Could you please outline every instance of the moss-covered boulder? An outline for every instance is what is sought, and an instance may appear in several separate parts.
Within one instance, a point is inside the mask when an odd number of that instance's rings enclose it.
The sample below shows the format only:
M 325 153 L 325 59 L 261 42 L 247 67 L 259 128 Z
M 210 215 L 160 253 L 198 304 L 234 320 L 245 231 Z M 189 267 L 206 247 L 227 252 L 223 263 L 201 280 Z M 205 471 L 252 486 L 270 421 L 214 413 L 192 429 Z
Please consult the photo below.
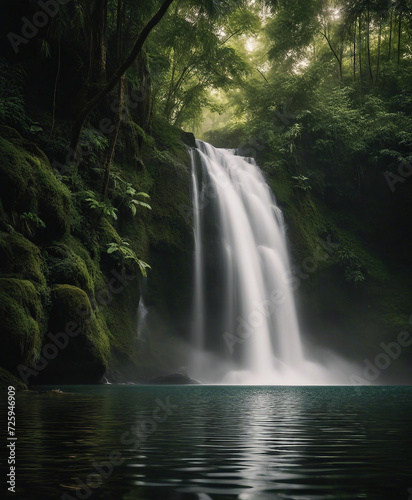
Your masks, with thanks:
M 7 391 L 9 386 L 13 386 L 16 391 L 22 391 L 27 390 L 27 386 L 18 378 L 13 375 L 8 371 L 0 367 L 0 391 Z
M 44 234 L 49 235 L 54 238 L 58 238 L 68 231 L 71 218 L 71 196 L 69 190 L 56 177 L 46 156 L 33 144 L 21 138 L 15 131 L 2 127 L 0 131 L 0 197 L 2 201 L 4 211 L 12 221 L 17 221 L 22 214 L 30 212 L 37 215 L 45 224 Z
M 33 357 L 38 358 L 42 342 L 42 336 L 41 326 L 43 322 L 41 296 L 35 286 L 31 281 L 12 278 L 1 278 L 0 283 L 0 365 L 13 373 L 17 373 L 18 364 L 29 364 Z
M 88 267 L 83 259 L 64 244 L 60 243 L 55 243 L 47 248 L 44 253 L 47 263 L 49 282 L 51 285 L 60 284 L 68 284 L 79 288 L 86 292 L 88 296 L 94 296 L 94 283 L 89 273 Z
M 39 248 L 28 240 L 22 235 L 16 232 L 10 233 L 0 232 L 0 275 L 7 275 L 7 277 L 13 277 L 30 280 L 38 284 L 45 284 L 45 279 L 42 270 L 41 254 Z
M 94 383 L 99 382 L 106 370 L 110 353 L 109 333 L 105 323 L 100 316 L 94 312 L 87 294 L 79 288 L 71 285 L 57 285 L 52 290 L 51 296 L 52 304 L 49 318 L 48 331 L 42 350 L 42 355 L 38 366 L 42 369 L 31 383 Z M 48 344 L 56 344 L 59 350 L 48 358 L 44 355 L 48 352 L 52 353 L 56 349 L 48 348 Z M 58 337 L 60 342 L 54 341 Z

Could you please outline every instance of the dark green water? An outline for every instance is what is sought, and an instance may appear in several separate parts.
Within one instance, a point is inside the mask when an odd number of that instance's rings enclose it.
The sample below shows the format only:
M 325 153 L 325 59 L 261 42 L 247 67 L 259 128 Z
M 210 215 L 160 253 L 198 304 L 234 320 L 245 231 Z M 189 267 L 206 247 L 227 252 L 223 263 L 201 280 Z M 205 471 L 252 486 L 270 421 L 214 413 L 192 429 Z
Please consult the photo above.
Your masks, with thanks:
M 359 395 L 354 388 L 300 387 L 182 387 L 108 386 L 61 387 L 66 393 L 19 394 L 17 398 L 17 493 L 11 497 L 20 499 L 41 498 L 74 498 L 198 500 L 238 499 L 242 500 L 297 499 L 302 500 L 337 499 L 409 500 L 412 489 L 412 387 L 367 387 Z M 2 418 L 2 493 L 5 485 L 5 393 L 0 407 Z M 93 487 L 88 490 L 78 485 L 86 483 L 89 476 Z M 108 466 L 111 455 L 121 463 Z M 168 410 L 160 409 L 156 400 L 168 405 Z M 105 463 L 98 476 L 96 467 Z

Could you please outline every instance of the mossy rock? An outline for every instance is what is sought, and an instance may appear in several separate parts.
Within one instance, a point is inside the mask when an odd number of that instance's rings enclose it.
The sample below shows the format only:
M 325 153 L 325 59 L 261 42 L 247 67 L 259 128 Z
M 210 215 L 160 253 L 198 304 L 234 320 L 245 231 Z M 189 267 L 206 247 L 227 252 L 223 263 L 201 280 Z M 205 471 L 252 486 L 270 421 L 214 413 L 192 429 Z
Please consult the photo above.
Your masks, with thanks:
M 70 191 L 55 176 L 47 158 L 35 145 L 24 140 L 16 134 L 8 134 L 8 140 L 0 136 L 0 196 L 2 200 L 4 210 L 14 221 L 25 212 L 31 212 L 36 214 L 47 224 L 43 232 L 46 235 L 51 235 L 55 238 L 61 236 L 67 232 L 70 226 L 71 218 L 71 198 Z
M 89 276 L 93 280 L 95 293 L 96 293 L 103 288 L 106 287 L 106 280 L 101 270 L 100 247 L 97 243 L 92 245 L 92 250 L 86 249 L 83 243 L 73 236 L 68 234 L 59 242 L 65 245 L 76 255 L 82 259 L 86 266 Z
M 135 278 L 124 282 L 124 288 L 119 288 L 119 293 L 113 293 L 111 302 L 105 307 L 100 308 L 102 316 L 103 316 L 111 334 L 111 345 L 118 351 L 133 357 L 137 334 L 136 330 L 137 326 L 137 307 L 140 297 L 140 290 L 139 277 L 136 272 Z M 116 288 L 121 287 L 122 283 L 116 281 Z
M 40 294 L 32 282 L 13 278 L 2 278 L 0 281 L 0 337 L 2 345 L 0 352 L 0 365 L 13 373 L 17 373 L 17 368 L 19 364 L 28 364 L 33 358 L 38 358 L 40 351 L 43 336 L 41 331 L 42 317 L 43 312 Z
M 18 378 L 13 375 L 8 371 L 0 367 L 0 391 L 7 391 L 9 386 L 13 386 L 16 391 L 22 391 L 27 390 L 27 386 Z
M 87 294 L 79 288 L 69 285 L 62 284 L 54 287 L 51 294 L 52 304 L 49 319 L 48 331 L 55 335 L 60 332 L 64 332 L 68 329 L 78 334 L 68 338 L 67 346 L 60 348 L 56 356 L 48 361 L 36 378 L 31 380 L 32 383 L 96 383 L 100 381 L 106 370 L 110 353 L 109 333 L 102 317 L 94 312 Z M 45 345 L 52 343 L 48 335 L 45 340 Z
M 107 246 L 111 243 L 116 243 L 120 244 L 122 240 L 114 227 L 110 223 L 106 218 L 102 218 L 98 228 L 99 238 L 101 246 L 105 249 L 107 249 Z
M 17 232 L 9 233 L 0 232 L 0 274 L 23 279 L 27 279 L 42 285 L 45 285 L 45 278 L 42 271 L 42 267 L 41 254 L 39 248 L 24 237 L 24 236 Z
M 184 144 L 190 147 L 194 147 L 193 148 L 197 147 L 196 144 L 196 139 L 193 133 L 182 131 L 181 132 L 181 139 Z
M 90 275 L 85 262 L 81 257 L 72 251 L 65 245 L 61 243 L 55 243 L 47 248 L 45 252 L 49 276 L 49 282 L 51 285 L 60 284 L 68 284 L 79 288 L 86 292 L 88 296 L 94 296 L 94 283 Z

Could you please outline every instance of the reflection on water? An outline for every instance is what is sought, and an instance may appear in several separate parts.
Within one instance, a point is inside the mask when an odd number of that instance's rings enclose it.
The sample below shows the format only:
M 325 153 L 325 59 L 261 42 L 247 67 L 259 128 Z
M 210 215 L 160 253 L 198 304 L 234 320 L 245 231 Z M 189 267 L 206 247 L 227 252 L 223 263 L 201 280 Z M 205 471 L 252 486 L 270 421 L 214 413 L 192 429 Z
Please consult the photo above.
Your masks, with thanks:
M 303 500 L 334 499 L 409 500 L 408 488 L 412 487 L 412 449 L 410 445 L 412 404 L 412 388 L 366 387 L 360 396 L 350 387 L 163 387 L 113 386 L 64 387 L 65 393 L 19 394 L 17 400 L 17 485 L 16 498 L 60 498 L 66 493 L 66 499 L 100 498 L 134 500 L 208 500 L 212 499 L 263 500 L 290 499 Z M 1 451 L 2 477 L 6 477 L 4 445 Z M 6 422 L 3 396 L 1 403 L 2 423 Z M 0 430 L 4 439 L 5 424 Z M 91 488 L 85 485 L 89 477 Z

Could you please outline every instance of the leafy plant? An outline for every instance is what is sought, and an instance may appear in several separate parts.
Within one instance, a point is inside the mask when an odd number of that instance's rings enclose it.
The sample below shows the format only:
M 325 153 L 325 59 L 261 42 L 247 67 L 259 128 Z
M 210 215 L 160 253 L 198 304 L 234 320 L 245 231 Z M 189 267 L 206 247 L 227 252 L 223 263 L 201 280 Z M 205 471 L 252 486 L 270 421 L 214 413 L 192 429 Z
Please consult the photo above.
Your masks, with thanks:
M 151 210 L 151 206 L 147 203 L 137 198 L 138 197 L 148 199 L 150 198 L 150 195 L 144 192 L 139 192 L 134 188 L 132 184 L 124 180 L 121 175 L 117 172 L 112 172 L 112 178 L 116 190 L 119 191 L 122 198 L 121 204 L 126 203 L 127 207 L 131 210 L 133 216 L 135 216 L 137 212 L 137 207 L 140 206 L 145 208 Z
M 299 175 L 301 176 L 293 176 L 292 179 L 294 179 L 296 181 L 296 185 L 295 183 L 294 187 L 303 191 L 307 191 L 312 189 L 312 187 L 308 184 L 309 178 L 303 175 Z
M 89 203 L 89 208 L 93 210 L 100 210 L 104 216 L 112 217 L 115 220 L 119 219 L 117 214 L 118 209 L 112 206 L 111 202 L 107 200 L 103 201 L 100 201 L 95 198 L 95 193 L 91 192 L 87 192 L 88 197 L 85 201 Z
M 125 192 L 127 197 L 126 201 L 131 211 L 133 216 L 135 216 L 137 212 L 137 206 L 141 206 L 150 210 L 151 210 L 151 206 L 147 203 L 134 197 L 151 198 L 148 194 L 144 192 L 139 192 L 129 183 L 127 183 Z
M 0 123 L 17 128 L 21 132 L 38 132 L 40 127 L 27 116 L 24 95 L 23 97 L 22 85 L 26 78 L 25 70 L 19 65 L 13 67 L 9 66 L 4 58 L 0 58 Z
M 122 266 L 128 261 L 132 261 L 133 263 L 137 264 L 143 276 L 146 277 L 147 275 L 147 269 L 151 269 L 150 265 L 143 261 L 138 258 L 135 253 L 130 247 L 130 244 L 127 242 L 122 240 L 121 243 L 111 242 L 113 243 L 108 244 L 107 254 L 113 254 L 114 258 L 120 261 Z
M 19 216 L 21 221 L 22 221 L 24 228 L 30 236 L 34 236 L 33 235 L 36 229 L 42 229 L 46 228 L 45 222 L 36 214 L 32 212 L 25 212 Z
M 340 249 L 337 254 L 338 260 L 341 265 L 345 270 L 345 277 L 346 281 L 358 284 L 362 283 L 366 278 L 363 271 L 363 267 L 361 262 L 359 258 L 350 247 L 345 247 Z

